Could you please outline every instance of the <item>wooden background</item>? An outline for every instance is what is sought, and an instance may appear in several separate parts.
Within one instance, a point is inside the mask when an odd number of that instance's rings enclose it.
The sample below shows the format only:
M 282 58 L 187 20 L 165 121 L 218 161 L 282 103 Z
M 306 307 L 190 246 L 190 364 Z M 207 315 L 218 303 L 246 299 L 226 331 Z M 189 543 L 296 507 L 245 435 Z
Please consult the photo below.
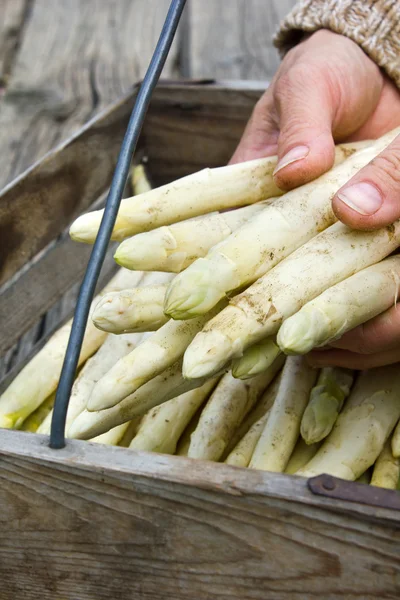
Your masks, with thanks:
M 0 0 L 0 188 L 7 184 L 52 148 L 76 131 L 93 116 L 123 94 L 144 74 L 161 29 L 170 0 Z M 280 21 L 294 4 L 294 0 L 188 0 L 179 31 L 161 78 L 199 78 L 269 80 L 280 62 L 272 43 L 272 37 Z M 27 354 L 40 336 L 51 328 L 61 311 L 70 311 L 72 295 L 44 316 L 42 321 L 24 335 L 19 344 L 0 359 L 0 377 Z

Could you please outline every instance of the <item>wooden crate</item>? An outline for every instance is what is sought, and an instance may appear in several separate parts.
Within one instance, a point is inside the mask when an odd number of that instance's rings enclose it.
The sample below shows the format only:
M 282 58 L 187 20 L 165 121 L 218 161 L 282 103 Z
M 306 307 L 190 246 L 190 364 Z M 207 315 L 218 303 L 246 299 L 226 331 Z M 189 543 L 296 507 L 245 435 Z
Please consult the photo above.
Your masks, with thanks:
M 309 481 L 297 477 L 235 468 L 224 465 L 72 441 L 62 450 L 49 450 L 47 437 L 2 429 L 0 433 L 0 600 L 226 600 L 340 599 L 392 599 L 400 597 L 400 513 L 396 494 L 361 485 L 319 478 Z M 90 247 L 71 243 L 63 232 L 72 219 L 100 198 L 109 184 L 124 129 L 135 95 L 135 90 L 9 186 L 0 196 L 1 281 L 0 322 L 0 347 L 3 354 L 82 278 Z M 156 185 L 207 166 L 224 165 L 232 152 L 262 88 L 205 83 L 161 84 L 153 98 L 140 143 L 149 158 L 150 173 Z M 107 260 L 103 281 L 113 272 L 112 260 Z M 3 383 L 3 388 L 22 366 L 17 364 Z M 60 313 L 60 322 L 68 315 Z

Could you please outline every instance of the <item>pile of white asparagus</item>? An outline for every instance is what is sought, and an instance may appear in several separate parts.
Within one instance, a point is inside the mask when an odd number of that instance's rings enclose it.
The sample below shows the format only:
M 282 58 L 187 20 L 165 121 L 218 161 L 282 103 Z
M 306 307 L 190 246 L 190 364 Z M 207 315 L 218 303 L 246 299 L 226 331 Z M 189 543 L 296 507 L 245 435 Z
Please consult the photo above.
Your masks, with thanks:
M 388 488 L 398 487 L 400 468 L 400 370 L 397 364 L 359 373 L 339 368 L 312 369 L 304 356 L 311 350 L 325 345 L 394 305 L 397 299 L 400 257 L 394 254 L 400 243 L 400 221 L 378 231 L 353 231 L 336 220 L 330 203 L 337 190 L 395 139 L 398 129 L 377 140 L 337 146 L 334 168 L 316 180 L 284 194 L 273 181 L 276 156 L 215 169 L 207 169 L 156 189 L 150 189 L 142 166 L 133 168 L 134 197 L 122 201 L 111 239 L 121 242 L 114 257 L 121 268 L 103 292 L 93 302 L 67 416 L 67 437 L 227 463 L 231 465 L 309 476 L 325 473 Z M 70 323 L 62 327 L 15 379 L 0 398 L 0 426 L 49 434 L 55 392 L 70 331 Z M 93 244 L 102 218 L 102 210 L 80 216 L 69 229 L 73 240 Z

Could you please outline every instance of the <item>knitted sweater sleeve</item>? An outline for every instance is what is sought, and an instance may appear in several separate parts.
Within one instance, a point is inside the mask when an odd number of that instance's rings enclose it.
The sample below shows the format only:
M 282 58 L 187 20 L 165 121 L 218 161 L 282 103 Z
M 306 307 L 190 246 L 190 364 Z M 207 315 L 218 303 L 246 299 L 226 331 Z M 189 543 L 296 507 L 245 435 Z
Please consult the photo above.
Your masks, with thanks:
M 306 32 L 313 32 L 320 29 L 327 29 L 346 36 L 356 42 L 372 60 L 381 67 L 396 84 L 400 89 L 400 0 L 300 0 L 288 16 L 284 19 L 274 40 L 275 45 L 283 54 L 298 43 Z

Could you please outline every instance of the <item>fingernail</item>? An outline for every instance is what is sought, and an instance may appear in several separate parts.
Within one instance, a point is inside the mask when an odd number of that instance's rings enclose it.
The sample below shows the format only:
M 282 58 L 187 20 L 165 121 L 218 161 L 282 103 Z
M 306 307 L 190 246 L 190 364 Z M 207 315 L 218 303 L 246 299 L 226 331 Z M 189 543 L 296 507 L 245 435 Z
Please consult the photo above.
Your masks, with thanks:
M 274 171 L 274 175 L 276 173 L 290 164 L 305 158 L 309 153 L 309 148 L 303 145 L 293 148 L 282 157 L 279 161 Z
M 371 215 L 377 212 L 383 204 L 383 199 L 378 189 L 371 184 L 365 182 L 361 182 L 348 187 L 338 193 L 337 197 L 349 207 L 360 214 L 365 215 Z

